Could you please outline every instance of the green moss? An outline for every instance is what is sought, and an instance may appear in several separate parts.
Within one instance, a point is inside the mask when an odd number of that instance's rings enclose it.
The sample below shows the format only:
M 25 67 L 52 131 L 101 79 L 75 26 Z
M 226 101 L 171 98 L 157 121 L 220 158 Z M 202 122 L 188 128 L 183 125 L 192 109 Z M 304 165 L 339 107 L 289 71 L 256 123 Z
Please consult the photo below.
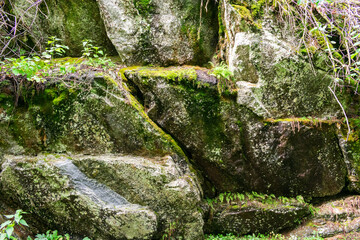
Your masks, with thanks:
M 196 67 L 177 67 L 163 68 L 157 67 L 153 68 L 149 67 L 131 67 L 129 68 L 125 68 L 120 71 L 120 73 L 125 80 L 126 78 L 124 74 L 127 71 L 136 71 L 142 78 L 143 84 L 150 84 L 151 78 L 161 78 L 165 79 L 168 83 L 188 85 L 191 85 L 200 87 L 201 83 L 197 79 Z
M 146 16 L 153 12 L 154 8 L 153 3 L 152 5 L 152 0 L 134 0 L 134 5 L 137 10 L 138 10 L 141 15 Z
M 170 147 L 170 149 L 174 150 L 178 155 L 183 157 L 186 158 L 184 153 L 182 149 L 180 148 L 176 142 L 170 135 L 165 133 L 155 122 L 153 122 L 145 112 L 144 108 L 133 95 L 129 94 L 127 97 L 130 102 L 131 105 L 137 110 L 141 117 L 143 117 L 160 135 L 165 144 L 166 145 Z M 148 149 L 151 150 L 156 150 L 154 149 Z
M 253 17 L 249 9 L 244 6 L 236 5 L 232 5 L 237 11 L 241 17 L 243 19 L 248 21 L 253 22 Z
M 225 32 L 226 29 L 223 22 L 222 17 L 221 7 L 219 4 L 218 9 L 218 16 L 219 32 L 219 36 L 223 36 Z
M 343 121 L 343 119 L 333 119 L 329 120 L 316 118 L 308 117 L 302 117 L 300 118 L 283 118 L 277 119 L 269 118 L 264 120 L 265 123 L 269 123 L 286 122 L 295 122 L 299 123 L 306 124 L 308 123 L 314 125 L 323 124 L 330 124 L 328 125 L 339 123 L 337 124 L 341 124 Z
M 53 100 L 53 104 L 55 105 L 59 105 L 62 101 L 66 100 L 68 96 L 68 93 L 66 92 L 61 92 L 61 94 Z
M 265 7 L 267 2 L 269 1 L 267 0 L 257 0 L 259 1 L 255 1 L 255 3 L 251 5 L 251 13 L 254 18 L 261 18 L 263 16 L 264 12 L 264 7 Z

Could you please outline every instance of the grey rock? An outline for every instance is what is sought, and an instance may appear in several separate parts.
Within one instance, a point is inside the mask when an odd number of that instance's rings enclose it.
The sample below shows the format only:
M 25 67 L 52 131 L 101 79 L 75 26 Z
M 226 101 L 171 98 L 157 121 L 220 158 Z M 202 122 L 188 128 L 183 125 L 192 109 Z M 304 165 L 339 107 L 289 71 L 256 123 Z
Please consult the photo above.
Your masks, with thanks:
M 332 200 L 326 201 L 317 206 L 318 211 L 314 213 L 315 215 L 310 219 L 297 228 L 287 233 L 286 236 L 301 239 L 307 237 L 311 237 L 316 236 L 325 238 L 329 238 L 335 236 L 340 237 L 338 238 L 334 237 L 333 239 L 338 239 L 348 235 L 350 238 L 348 239 L 356 239 L 357 237 L 356 231 L 357 232 L 360 225 L 360 204 L 359 206 L 360 200 L 359 196 L 347 196 Z M 356 238 L 351 238 L 352 235 Z
M 124 156 L 100 156 L 75 158 L 74 163 L 88 176 L 108 186 L 119 194 L 125 197 L 128 201 L 148 207 L 155 212 L 158 218 L 158 230 L 156 237 L 160 238 L 172 224 L 173 231 L 172 236 L 181 236 L 185 239 L 202 239 L 203 235 L 203 221 L 201 212 L 198 209 L 200 205 L 202 194 L 199 184 L 194 176 L 188 172 L 184 173 L 173 158 L 169 156 L 158 158 L 147 159 L 147 158 Z
M 43 232 L 50 228 L 62 231 L 69 231 L 78 236 L 87 236 L 94 239 L 151 239 L 157 228 L 157 224 L 156 215 L 146 207 L 138 205 L 130 204 L 124 200 L 114 198 L 110 205 L 103 197 L 99 198 L 94 202 L 94 198 L 106 193 L 113 193 L 103 185 L 94 184 L 87 188 L 88 193 L 84 195 L 84 188 L 80 187 L 80 183 L 84 184 L 92 180 L 80 176 L 70 178 L 62 174 L 54 165 L 69 161 L 66 158 L 57 156 L 40 156 L 36 158 L 26 157 L 22 157 L 6 156 L 6 160 L 2 165 L 2 170 L 0 174 L 0 190 L 2 200 L 15 204 L 26 211 L 31 211 L 34 222 L 39 221 L 43 224 L 36 226 Z
M 230 203 L 217 203 L 212 205 L 210 215 L 205 227 L 205 231 L 208 233 L 224 234 L 231 233 L 238 235 L 242 235 L 254 233 L 262 233 L 277 232 L 298 225 L 301 219 L 309 215 L 308 207 L 304 204 L 293 201 L 283 204 L 280 200 L 274 199 L 269 202 L 262 202 L 258 200 L 251 200 L 247 199 L 242 201 L 233 201 Z
M 202 16 L 200 20 L 200 0 L 188 0 L 184 1 L 174 0 L 131 1 L 123 0 L 119 1 L 111 0 L 98 0 L 102 16 L 104 20 L 108 35 L 115 47 L 122 61 L 127 64 L 155 64 L 162 65 L 203 64 L 208 62 L 214 53 L 217 42 L 217 23 L 216 19 L 217 9 L 213 1 L 209 1 L 208 11 L 202 9 Z
M 114 47 L 107 36 L 104 24 L 101 18 L 99 8 L 96 2 L 93 0 L 78 1 L 74 0 L 64 2 L 64 1 L 49 0 L 40 4 L 38 8 L 34 7 L 33 1 L 15 0 L 11 0 L 13 13 L 20 19 L 21 18 L 23 22 L 30 30 L 33 35 L 29 36 L 42 52 L 47 46 L 48 37 L 55 36 L 62 39 L 62 44 L 69 46 L 68 54 L 72 56 L 81 56 L 83 48 L 82 41 L 86 39 L 92 40 L 94 46 L 101 47 L 107 54 L 112 55 L 117 54 Z
M 309 196 L 320 197 L 338 194 L 345 186 L 346 168 L 336 134 L 336 128 L 330 123 L 323 122 L 321 126 L 294 118 L 273 121 L 259 118 L 245 106 L 239 106 L 233 99 L 220 96 L 217 87 L 209 84 L 205 85 L 198 76 L 194 68 L 140 68 L 124 70 L 126 77 L 137 85 L 143 97 L 146 111 L 150 118 L 163 129 L 174 137 L 191 157 L 197 167 L 210 182 L 209 187 L 214 186 L 218 192 L 232 192 L 253 191 L 295 196 L 300 194 Z M 204 190 L 211 195 L 211 191 L 204 181 Z
M 227 37 L 222 50 L 223 54 L 229 65 L 229 67 L 234 73 L 238 89 L 238 97 L 237 101 L 240 105 L 248 107 L 260 117 L 266 117 L 279 118 L 295 116 L 299 117 L 308 116 L 315 116 L 319 118 L 331 118 L 340 114 L 340 109 L 327 87 L 331 83 L 332 79 L 326 72 L 302 58 L 295 52 L 297 41 L 288 33 L 283 33 L 269 9 L 264 9 L 264 14 L 261 26 L 257 29 L 252 25 L 247 23 L 235 8 L 227 0 L 221 1 L 221 13 L 224 29 Z

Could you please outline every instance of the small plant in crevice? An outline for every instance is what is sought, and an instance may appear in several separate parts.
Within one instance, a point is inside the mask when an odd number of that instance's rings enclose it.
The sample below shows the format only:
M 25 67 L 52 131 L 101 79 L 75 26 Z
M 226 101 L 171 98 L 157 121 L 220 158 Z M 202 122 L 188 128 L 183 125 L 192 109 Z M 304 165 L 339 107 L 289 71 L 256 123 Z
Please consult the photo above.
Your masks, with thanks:
M 60 44 L 61 39 L 57 38 L 54 36 L 50 37 L 47 43 L 50 46 L 41 54 L 45 59 L 49 59 L 50 60 L 55 57 L 61 57 L 65 55 L 67 49 L 68 51 L 69 49 L 69 47 L 65 45 Z
M 162 236 L 161 240 L 170 240 L 175 239 L 174 236 L 177 230 L 178 226 L 178 221 L 173 221 L 175 222 L 170 222 L 168 228 L 165 229 L 165 233 Z
M 235 83 L 234 85 L 233 78 L 234 74 L 233 73 L 228 67 L 226 63 L 222 62 L 222 63 L 218 65 L 214 65 L 211 61 L 210 63 L 212 67 L 212 68 L 210 72 L 210 75 L 215 76 L 218 80 L 217 87 L 220 94 L 225 93 L 223 92 L 229 91 L 231 94 L 235 88 Z
M 86 60 L 82 63 L 93 67 L 101 67 L 106 69 L 107 68 L 115 67 L 115 64 L 105 55 L 103 50 L 100 47 L 94 46 L 92 41 L 86 39 L 82 41 L 83 50 L 82 51 L 82 55 L 85 59 Z

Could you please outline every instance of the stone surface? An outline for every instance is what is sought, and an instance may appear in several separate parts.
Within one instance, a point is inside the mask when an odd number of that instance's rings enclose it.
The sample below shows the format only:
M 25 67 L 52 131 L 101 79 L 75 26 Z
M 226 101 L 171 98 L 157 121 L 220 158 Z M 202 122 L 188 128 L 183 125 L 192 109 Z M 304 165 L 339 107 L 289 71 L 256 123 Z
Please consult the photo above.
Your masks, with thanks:
M 210 215 L 205 226 L 205 231 L 208 233 L 222 234 L 231 233 L 238 235 L 257 233 L 263 233 L 278 232 L 284 229 L 293 227 L 299 224 L 303 218 L 310 214 L 308 207 L 304 203 L 300 203 L 293 199 L 286 199 L 289 201 L 285 203 L 278 199 L 273 198 L 255 199 L 248 199 L 246 196 L 243 200 L 235 199 L 229 202 L 219 200 L 211 205 Z
M 125 197 L 128 201 L 148 207 L 156 213 L 158 221 L 157 238 L 161 238 L 164 233 L 172 225 L 173 229 L 172 236 L 181 236 L 185 239 L 202 239 L 203 235 L 203 217 L 198 209 L 200 205 L 202 195 L 200 186 L 196 179 L 190 174 L 183 171 L 170 156 L 150 159 L 135 157 L 100 156 L 90 157 L 85 156 L 81 158 L 73 161 L 86 175 L 108 186 L 116 192 Z
M 325 238 L 334 237 L 330 239 L 336 239 L 341 236 L 356 236 L 355 232 L 359 230 L 360 224 L 360 196 L 346 196 L 338 199 L 329 200 L 317 206 L 316 206 L 318 210 L 313 217 L 294 230 L 287 233 L 286 236 L 290 237 L 290 236 L 303 238 L 308 237 L 317 236 Z M 357 239 L 355 238 L 349 238 L 352 239 Z
M 82 45 L 82 40 L 88 39 L 93 41 L 93 45 L 104 49 L 107 54 L 112 55 L 116 54 L 114 47 L 107 36 L 104 24 L 101 18 L 99 8 L 95 0 L 83 0 L 79 1 L 75 0 L 67 1 L 62 1 L 50 0 L 39 5 L 39 11 L 37 12 L 35 7 L 31 7 L 34 1 L 15 0 L 11 0 L 13 7 L 13 11 L 17 17 L 22 18 L 26 26 L 32 26 L 33 36 L 27 36 L 31 37 L 33 44 L 40 44 L 40 45 L 44 51 L 47 43 L 48 37 L 55 36 L 58 38 L 62 39 L 62 44 L 66 45 L 70 48 L 67 54 L 74 56 L 81 56 L 83 48 Z
M 355 192 L 360 193 L 360 180 L 359 176 L 360 172 L 360 143 L 359 139 L 360 139 L 359 125 L 355 123 L 359 120 L 356 119 L 352 119 L 352 125 L 351 123 L 352 132 L 347 142 L 346 140 L 348 134 L 346 133 L 339 134 L 339 141 L 347 168 L 348 174 L 347 178 L 349 183 L 347 187 L 351 192 Z
M 223 47 L 223 56 L 229 62 L 229 67 L 234 73 L 238 88 L 238 103 L 249 108 L 260 117 L 274 117 L 272 118 L 315 116 L 321 118 L 329 118 L 339 115 L 341 110 L 327 87 L 332 80 L 325 71 L 314 66 L 306 60 L 301 58 L 295 51 L 297 41 L 290 38 L 291 34 L 284 32 L 272 17 L 270 13 L 265 13 L 261 18 L 261 25 L 256 26 L 238 11 L 238 7 L 246 9 L 252 8 L 246 4 L 242 5 L 231 5 L 228 0 L 221 1 L 223 31 L 227 37 Z
M 200 0 L 187 0 L 183 1 L 175 0 L 142 0 L 130 1 L 122 0 L 118 1 L 114 0 L 98 0 L 101 12 L 107 31 L 107 33 L 123 62 L 129 65 L 134 64 L 180 65 L 185 64 L 203 64 L 208 62 L 214 53 L 217 42 L 217 8 L 214 1 L 209 1 L 206 12 L 204 7 L 200 10 Z
M 186 158 L 172 138 L 165 133 L 153 122 L 147 117 L 139 102 L 125 90 L 126 86 L 108 76 L 96 76 L 93 72 L 82 75 L 76 75 L 72 77 L 88 84 L 74 86 L 70 88 L 65 87 L 60 83 L 47 83 L 46 90 L 37 92 L 33 87 L 23 90 L 18 102 L 18 106 L 14 110 L 15 94 L 11 82 L 2 82 L 1 114 L 3 121 L 1 121 L 1 131 L 4 137 L 0 141 L 0 148 L 5 153 L 13 154 L 30 153 L 38 153 L 42 151 L 57 152 L 88 153 L 87 154 L 118 152 L 153 156 L 153 155 L 178 154 L 182 160 Z
M 30 213 L 35 220 L 29 223 L 38 223 L 37 227 L 44 233 L 47 229 L 57 229 L 60 231 L 69 231 L 75 235 L 84 237 L 87 236 L 94 239 L 151 239 L 157 229 L 157 222 L 155 213 L 147 208 L 139 205 L 130 204 L 122 199 L 118 201 L 121 196 L 106 187 L 95 182 L 77 175 L 69 177 L 61 172 L 61 168 L 55 167 L 56 163 L 69 160 L 65 160 L 61 157 L 47 156 L 40 156 L 37 158 L 7 156 L 1 165 L 0 184 L 1 200 L 21 208 Z M 110 193 L 115 197 L 112 201 L 108 201 L 103 197 L 107 197 Z
M 233 192 L 252 191 L 272 193 L 280 195 L 303 195 L 321 197 L 339 193 L 345 187 L 346 168 L 336 134 L 336 128 L 329 122 L 322 122 L 314 123 L 308 119 L 286 119 L 270 120 L 260 119 L 246 107 L 237 104 L 231 96 L 220 96 L 216 86 L 198 80 L 198 75 L 194 68 L 141 68 L 123 69 L 126 77 L 139 87 L 138 97 L 144 102 L 145 110 L 151 119 L 175 138 L 205 177 L 218 192 Z

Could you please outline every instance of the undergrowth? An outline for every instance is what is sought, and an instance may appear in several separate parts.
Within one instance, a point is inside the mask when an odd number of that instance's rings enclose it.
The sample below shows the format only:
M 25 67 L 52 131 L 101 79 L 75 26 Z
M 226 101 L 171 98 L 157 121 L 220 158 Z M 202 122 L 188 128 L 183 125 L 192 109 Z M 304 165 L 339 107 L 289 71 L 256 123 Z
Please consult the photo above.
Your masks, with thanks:
M 116 68 L 116 65 L 108 58 L 107 58 L 102 49 L 93 45 L 91 41 L 87 40 L 83 40 L 83 56 L 80 58 L 75 60 L 69 59 L 61 59 L 60 57 L 64 56 L 69 49 L 67 46 L 60 44 L 61 40 L 55 37 L 50 37 L 48 43 L 48 48 L 39 55 L 35 54 L 31 56 L 22 56 L 19 58 L 6 58 L 2 63 L 0 60 L 0 72 L 3 77 L 24 78 L 28 81 L 31 81 L 39 83 L 56 78 L 77 72 L 81 72 L 81 70 L 88 68 L 95 70 L 110 70 Z

